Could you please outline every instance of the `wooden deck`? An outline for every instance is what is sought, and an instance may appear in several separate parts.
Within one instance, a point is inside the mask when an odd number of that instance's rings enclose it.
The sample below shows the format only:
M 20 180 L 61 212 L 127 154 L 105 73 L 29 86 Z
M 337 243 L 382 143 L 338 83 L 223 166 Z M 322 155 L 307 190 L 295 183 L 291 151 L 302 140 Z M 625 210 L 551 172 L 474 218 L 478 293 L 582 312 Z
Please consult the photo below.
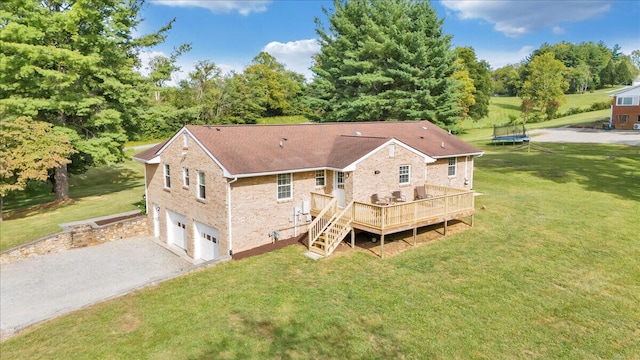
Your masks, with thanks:
M 446 231 L 447 221 L 471 217 L 473 223 L 474 207 L 474 195 L 473 191 L 426 184 L 425 188 L 428 198 L 414 201 L 402 202 L 389 205 L 378 205 L 355 201 L 351 202 L 343 209 L 337 208 L 331 196 L 317 193 L 311 193 L 311 212 L 312 216 L 321 218 L 319 222 L 314 221 L 315 227 L 309 227 L 310 240 L 321 233 L 332 220 L 339 219 L 343 222 L 347 221 L 351 228 L 361 230 L 381 236 L 381 247 L 384 243 L 384 235 L 413 229 L 415 234 L 416 229 L 422 227 L 434 224 L 443 223 Z

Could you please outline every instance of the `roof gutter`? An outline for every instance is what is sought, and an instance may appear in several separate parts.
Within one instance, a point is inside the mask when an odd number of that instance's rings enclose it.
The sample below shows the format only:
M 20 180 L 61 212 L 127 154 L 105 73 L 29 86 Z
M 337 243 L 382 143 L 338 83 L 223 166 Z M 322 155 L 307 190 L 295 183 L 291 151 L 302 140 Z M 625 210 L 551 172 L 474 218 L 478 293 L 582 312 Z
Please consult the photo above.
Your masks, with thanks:
M 484 155 L 484 152 L 478 152 L 480 153 L 475 153 L 459 154 L 455 154 L 444 156 L 431 156 L 435 159 L 439 159 L 455 157 L 472 156 L 477 156 L 479 157 Z

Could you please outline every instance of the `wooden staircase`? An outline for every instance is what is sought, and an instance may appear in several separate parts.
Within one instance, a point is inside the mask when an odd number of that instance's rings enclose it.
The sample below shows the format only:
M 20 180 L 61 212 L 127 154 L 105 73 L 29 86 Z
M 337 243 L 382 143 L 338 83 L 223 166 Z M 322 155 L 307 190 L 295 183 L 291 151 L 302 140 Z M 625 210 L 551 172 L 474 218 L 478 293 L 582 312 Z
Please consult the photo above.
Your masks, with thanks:
M 336 199 L 333 199 L 320 213 L 316 218 L 309 226 L 308 246 L 308 250 L 324 256 L 329 256 L 341 242 L 348 233 L 352 231 L 351 223 L 353 202 L 349 203 L 346 207 L 339 212 L 336 204 Z

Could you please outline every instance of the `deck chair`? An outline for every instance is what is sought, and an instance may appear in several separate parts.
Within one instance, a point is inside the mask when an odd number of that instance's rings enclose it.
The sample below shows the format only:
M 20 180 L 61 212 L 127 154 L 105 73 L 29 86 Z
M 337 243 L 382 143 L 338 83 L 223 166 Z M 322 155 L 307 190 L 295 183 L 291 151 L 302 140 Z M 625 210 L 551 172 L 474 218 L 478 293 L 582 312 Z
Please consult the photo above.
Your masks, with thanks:
M 392 200 L 395 202 L 406 202 L 406 197 L 400 192 L 402 191 L 393 191 L 392 194 Z
M 385 199 L 380 199 L 377 193 L 372 195 L 371 196 L 371 201 L 373 204 L 380 205 L 388 205 L 388 201 Z
M 426 199 L 427 197 L 427 195 L 425 191 L 425 187 L 423 186 L 418 186 L 420 187 L 415 187 L 415 200 L 419 200 Z

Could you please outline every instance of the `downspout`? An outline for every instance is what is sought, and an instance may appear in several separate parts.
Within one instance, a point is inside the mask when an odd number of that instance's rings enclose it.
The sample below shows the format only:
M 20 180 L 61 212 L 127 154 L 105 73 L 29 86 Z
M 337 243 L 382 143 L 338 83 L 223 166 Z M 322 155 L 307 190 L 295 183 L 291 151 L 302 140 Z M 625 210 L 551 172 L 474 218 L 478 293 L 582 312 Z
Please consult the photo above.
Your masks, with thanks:
M 149 216 L 149 201 L 148 192 L 147 173 L 147 165 L 145 162 L 144 167 L 144 174 L 145 194 L 144 193 L 145 200 L 145 205 L 146 213 L 145 215 Z
M 237 181 L 238 179 L 236 176 L 235 178 L 227 183 L 227 195 L 228 229 L 228 236 L 229 252 L 229 256 L 233 257 L 233 252 L 232 229 L 232 217 L 231 194 L 231 184 Z

